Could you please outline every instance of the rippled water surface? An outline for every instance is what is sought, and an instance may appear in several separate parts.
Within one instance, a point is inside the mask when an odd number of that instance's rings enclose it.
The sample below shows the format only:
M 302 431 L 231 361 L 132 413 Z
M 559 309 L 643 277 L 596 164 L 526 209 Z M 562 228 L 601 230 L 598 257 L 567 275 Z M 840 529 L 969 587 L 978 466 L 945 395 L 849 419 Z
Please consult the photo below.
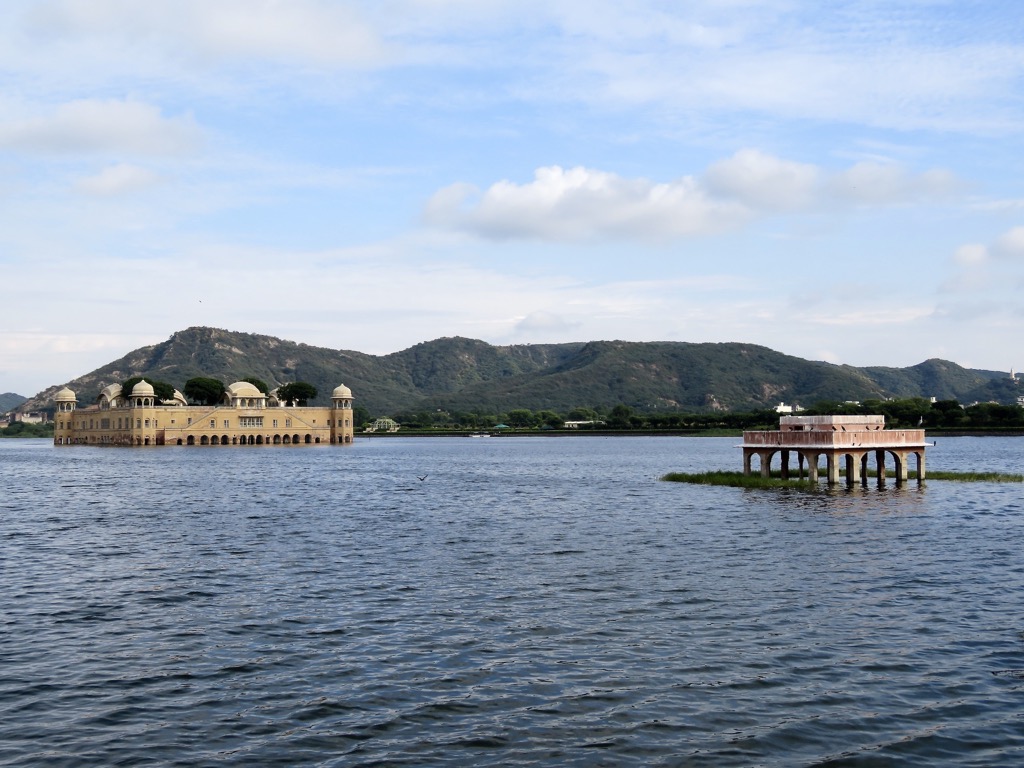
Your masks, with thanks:
M 364 439 L 351 447 L 97 449 L 52 447 L 44 441 L 0 440 L 0 765 L 326 765 L 1020 765 L 1024 763 L 1024 522 L 1021 485 L 930 483 L 811 493 L 712 488 L 658 482 L 665 472 L 740 467 L 736 440 L 672 438 Z M 957 438 L 929 449 L 928 468 L 1021 470 L 1022 438 Z

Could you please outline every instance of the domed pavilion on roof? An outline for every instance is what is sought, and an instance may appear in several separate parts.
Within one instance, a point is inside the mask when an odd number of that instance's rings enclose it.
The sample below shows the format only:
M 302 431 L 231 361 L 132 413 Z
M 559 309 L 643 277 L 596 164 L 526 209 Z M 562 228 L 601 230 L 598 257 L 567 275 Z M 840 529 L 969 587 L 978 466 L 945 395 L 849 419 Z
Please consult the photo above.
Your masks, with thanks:
M 127 446 L 170 445 L 211 445 L 222 446 L 245 445 L 352 444 L 354 432 L 351 390 L 343 384 L 333 390 L 330 406 L 284 406 L 272 393 L 269 397 L 249 382 L 235 382 L 227 387 L 222 402 L 216 405 L 190 405 L 177 389 L 170 400 L 159 400 L 151 383 L 142 379 L 127 394 L 118 383 L 103 388 L 94 404 L 79 409 L 75 393 L 66 386 L 55 394 L 54 445 L 104 445 Z

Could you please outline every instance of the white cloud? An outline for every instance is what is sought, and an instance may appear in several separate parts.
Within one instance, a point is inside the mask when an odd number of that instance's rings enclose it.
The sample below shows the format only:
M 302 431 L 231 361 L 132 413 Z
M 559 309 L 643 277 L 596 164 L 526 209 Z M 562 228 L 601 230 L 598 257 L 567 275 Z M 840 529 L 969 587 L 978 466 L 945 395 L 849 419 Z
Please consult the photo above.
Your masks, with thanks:
M 743 149 L 730 158 L 711 164 L 704 176 L 704 183 L 712 194 L 724 197 L 732 197 L 755 209 L 767 211 L 800 209 L 812 202 L 821 173 L 820 169 L 813 165 L 783 160 L 754 149 Z
M 353 64 L 378 60 L 381 54 L 381 44 L 377 35 L 348 4 L 321 0 L 178 0 L 151 0 L 141 3 L 130 0 L 52 0 L 34 9 L 31 17 L 33 29 L 40 33 L 57 35 L 64 39 L 103 38 L 133 48 L 142 43 L 159 48 L 179 58 L 183 55 L 207 59 L 231 58 L 285 60 L 323 64 Z
M 77 190 L 87 195 L 106 196 L 114 196 L 137 191 L 154 185 L 160 182 L 160 176 L 151 170 L 134 165 L 122 163 L 106 167 L 95 175 L 79 179 L 75 185 Z
M 956 250 L 953 258 L 955 263 L 967 267 L 979 265 L 985 263 L 989 257 L 989 251 L 987 247 L 981 244 L 965 244 Z
M 958 183 L 950 172 L 936 169 L 919 174 L 911 174 L 905 168 L 896 165 L 871 162 L 862 162 L 836 175 L 831 182 L 832 190 L 836 197 L 867 205 L 878 205 L 895 204 L 945 196 L 956 190 Z
M 9 0 L 7 31 L 0 30 L 0 64 L 24 77 L 46 79 L 56 91 L 70 82 L 145 82 L 149 87 L 188 80 L 198 89 L 218 89 L 231 93 L 282 83 L 281 70 L 302 77 L 343 69 L 390 68 L 397 64 L 449 68 L 472 76 L 460 83 L 446 78 L 437 90 L 414 78 L 403 99 L 443 98 L 450 104 L 479 96 L 479 76 L 490 74 L 489 93 L 528 95 L 534 104 L 595 104 L 616 110 L 643 109 L 646 118 L 676 129 L 720 117 L 788 119 L 906 129 L 1015 132 L 1020 121 L 1018 82 L 1024 71 L 1024 56 L 1012 35 L 993 35 L 983 19 L 1015 21 L 1009 7 L 983 14 L 937 12 L 929 2 L 885 13 L 875 3 L 845 4 L 841 12 L 822 14 L 816 4 L 803 1 L 740 3 L 704 2 L 537 0 L 382 0 L 376 3 L 334 0 Z M 313 86 L 321 93 L 330 87 L 323 79 Z M 362 80 L 355 88 L 379 86 Z
M 1024 259 L 1024 226 L 1018 226 L 1011 229 L 998 238 L 993 245 L 991 250 L 993 255 L 1005 259 L 1020 260 Z
M 482 192 L 471 184 L 457 183 L 435 192 L 425 207 L 424 220 L 430 226 L 443 227 L 494 240 L 520 238 L 559 241 L 583 241 L 601 237 L 659 241 L 721 232 L 740 228 L 756 216 L 784 212 L 815 210 L 837 205 L 890 205 L 938 197 L 956 188 L 954 176 L 943 170 L 914 174 L 900 166 L 863 163 L 831 176 L 818 166 L 781 159 L 754 149 L 744 149 L 727 159 L 712 164 L 701 178 L 687 175 L 663 184 L 640 178 L 628 179 L 613 173 L 582 167 L 569 169 L 553 166 L 536 169 L 533 182 L 519 184 L 503 179 Z
M 1024 226 L 1016 226 L 1001 234 L 989 245 L 977 243 L 968 243 L 956 248 L 952 258 L 954 264 L 964 268 L 963 272 L 945 286 L 945 290 L 976 288 L 989 286 L 990 271 L 1001 266 L 1011 268 L 1014 263 L 1024 261 Z
M 691 3 L 665 14 L 654 2 L 639 10 L 636 5 L 577 3 L 561 20 L 565 43 L 560 75 L 551 85 L 573 84 L 575 92 L 594 102 L 629 107 L 648 105 L 673 114 L 741 113 L 811 121 L 843 122 L 900 129 L 1013 132 L 1019 122 L 1018 81 L 1024 70 L 1024 55 L 1011 32 L 1015 24 L 1000 11 L 990 17 L 1005 22 L 1006 31 L 986 28 L 987 14 L 938 10 L 935 3 L 901 4 L 899 10 L 880 8 L 878 3 L 845 3 L 841 11 L 823 14 L 817 4 L 797 1 L 748 3 L 739 11 L 720 3 Z M 706 36 L 677 34 L 680 27 L 709 30 Z M 647 26 L 637 21 L 641 17 L 655 21 Z
M 81 375 L 121 357 L 129 351 L 155 341 L 142 334 L 118 333 L 84 330 L 68 330 L 14 329 L 4 328 L 0 336 L 0 379 L 17 378 L 17 393 L 29 397 L 45 388 Z
M 310 2 L 303 0 L 273 1 L 221 0 L 217 3 L 193 2 L 187 4 L 188 12 L 195 26 L 191 28 L 196 42 L 205 53 L 217 55 L 294 59 L 335 64 L 369 62 L 378 59 L 381 53 L 379 39 L 360 19 L 352 9 L 338 3 Z M 162 5 L 173 15 L 180 5 L 178 1 Z
M 1017 295 L 1024 278 L 1020 270 L 1024 260 L 1024 226 L 1016 226 L 999 235 L 991 244 L 969 243 L 962 245 L 953 252 L 952 263 L 961 268 L 938 286 L 938 293 L 948 296 L 968 296 L 985 297 L 979 300 L 981 304 L 988 303 L 993 306 L 1019 306 Z M 961 301 L 956 307 L 956 311 L 969 318 L 973 318 L 974 309 L 964 310 L 964 306 L 972 306 Z
M 684 177 L 673 182 L 658 184 L 645 179 L 626 179 L 615 174 L 579 167 L 568 169 L 552 166 L 538 169 L 532 182 L 521 185 L 506 181 L 497 182 L 481 194 L 468 185 L 458 184 L 441 190 L 429 201 L 426 211 L 427 224 L 462 229 L 490 239 L 533 238 L 556 240 L 584 240 L 596 237 L 657 239 L 714 232 L 729 228 L 749 215 L 744 206 L 734 201 L 719 201 L 710 197 L 693 177 Z
M 0 146 L 41 152 L 66 153 L 103 152 L 165 155 L 186 152 L 195 148 L 201 142 L 201 131 L 191 116 L 164 117 L 159 108 L 141 101 L 82 99 L 59 105 L 51 115 L 0 124 Z
M 516 322 L 514 329 L 514 334 L 519 337 L 525 337 L 532 340 L 546 338 L 551 334 L 562 337 L 580 326 L 579 321 L 570 320 L 561 314 L 545 311 L 534 311 Z
M 853 310 L 844 310 L 805 314 L 800 320 L 815 326 L 844 326 L 854 328 L 862 328 L 872 326 L 883 326 L 894 328 L 929 317 L 934 311 L 934 307 L 929 303 L 897 307 L 885 307 L 880 301 L 876 306 Z
M 936 291 L 939 295 L 948 296 L 992 293 L 1000 287 L 991 272 L 985 269 L 966 269 L 951 276 L 943 281 L 937 286 Z M 977 264 L 972 264 L 971 267 L 977 267 Z
M 974 210 L 980 211 L 1002 213 L 1016 213 L 1024 209 L 1024 199 L 1005 199 L 985 201 L 980 201 L 972 204 L 970 208 Z

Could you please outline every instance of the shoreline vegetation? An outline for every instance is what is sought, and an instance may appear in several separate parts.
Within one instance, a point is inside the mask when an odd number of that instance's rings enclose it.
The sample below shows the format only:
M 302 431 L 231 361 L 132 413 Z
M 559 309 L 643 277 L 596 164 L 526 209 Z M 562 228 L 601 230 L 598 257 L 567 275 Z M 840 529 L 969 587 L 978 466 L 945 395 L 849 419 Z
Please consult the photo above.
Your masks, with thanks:
M 409 428 L 403 426 L 399 432 L 355 432 L 355 438 L 434 437 L 467 437 L 473 435 L 486 435 L 490 437 L 536 437 L 587 436 L 618 437 L 647 436 L 682 437 L 710 437 L 742 439 L 743 430 L 724 428 L 620 428 L 616 429 L 604 428 L 597 429 L 587 428 L 574 429 L 564 428 L 479 428 L 475 429 Z M 927 430 L 927 438 L 931 441 L 946 437 L 1024 437 L 1023 429 L 1002 429 L 952 430 Z M 53 423 L 31 424 L 17 422 L 5 428 L 0 427 L 0 438 L 53 438 Z
M 682 437 L 720 437 L 742 439 L 744 430 L 728 429 L 678 429 L 626 428 L 618 429 L 516 428 L 498 429 L 490 428 L 468 429 L 423 429 L 407 428 L 403 426 L 399 432 L 356 432 L 356 437 L 419 437 L 464 436 L 483 433 L 493 436 L 573 436 L 580 435 L 603 436 L 659 436 Z M 991 437 L 1008 436 L 1013 437 L 1024 436 L 1024 430 L 1018 429 L 998 429 L 945 431 L 941 430 L 928 430 L 926 436 L 929 440 L 944 437 Z
M 741 472 L 720 470 L 695 473 L 672 472 L 661 477 L 661 481 L 733 487 L 770 489 L 777 488 L 790 488 L 812 490 L 819 487 L 828 487 L 821 477 L 815 482 L 805 478 L 782 479 L 780 471 L 773 470 L 768 478 L 757 475 L 745 475 Z M 924 482 L 933 481 L 1012 483 L 1024 483 L 1024 475 L 1010 473 L 980 472 L 928 471 Z M 912 471 L 908 473 L 908 482 L 917 480 L 917 473 Z M 877 478 L 877 470 L 869 470 L 868 478 Z
M 8 426 L 0 429 L 0 438 L 46 438 L 53 439 L 54 433 L 54 427 L 53 422 L 37 423 L 15 422 Z
M 741 438 L 744 431 L 777 430 L 780 416 L 775 408 L 746 411 L 649 411 L 620 403 L 616 405 L 578 406 L 563 412 L 547 409 L 534 411 L 524 407 L 503 410 L 458 410 L 438 407 L 374 414 L 364 406 L 354 405 L 353 418 L 357 437 L 408 437 L 485 435 L 492 436 L 680 436 Z M 888 429 L 925 429 L 929 439 L 958 436 L 1024 436 L 1024 406 L 986 402 L 963 406 L 955 400 L 930 401 L 923 398 L 850 402 L 822 401 L 798 412 L 805 416 L 883 415 Z M 184 395 L 194 403 L 218 401 L 224 386 L 218 379 L 192 378 L 185 384 Z M 25 431 L 30 426 L 19 422 L 0 432 L 0 437 L 39 437 L 53 434 L 52 422 L 34 426 L 47 431 Z M 361 431 L 384 423 L 401 426 L 398 433 Z M 265 393 L 269 386 L 262 380 L 251 376 L 238 380 L 249 381 Z M 153 386 L 174 392 L 170 384 L 148 379 Z M 315 388 L 307 384 L 309 397 L 315 397 Z M 126 379 L 122 388 L 139 378 Z M 207 382 L 201 390 L 196 382 Z M 52 417 L 52 409 L 42 409 Z M 300 386 L 301 381 L 284 387 Z

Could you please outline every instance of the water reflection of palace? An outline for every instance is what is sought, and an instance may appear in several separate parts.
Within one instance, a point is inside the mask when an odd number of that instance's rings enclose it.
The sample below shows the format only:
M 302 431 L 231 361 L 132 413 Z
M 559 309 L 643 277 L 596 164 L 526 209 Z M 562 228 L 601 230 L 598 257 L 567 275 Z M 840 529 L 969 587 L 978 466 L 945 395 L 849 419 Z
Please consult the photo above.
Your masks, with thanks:
M 223 401 L 215 406 L 189 405 L 183 395 L 176 390 L 172 399 L 159 401 L 151 384 L 142 379 L 126 394 L 118 383 L 102 390 L 94 404 L 78 409 L 76 393 L 65 387 L 55 395 L 54 445 L 119 445 L 123 446 L 182 445 L 351 444 L 354 435 L 351 390 L 343 384 L 333 390 L 330 407 L 296 406 L 278 401 L 271 393 L 269 397 L 249 382 L 236 382 L 227 387 Z

